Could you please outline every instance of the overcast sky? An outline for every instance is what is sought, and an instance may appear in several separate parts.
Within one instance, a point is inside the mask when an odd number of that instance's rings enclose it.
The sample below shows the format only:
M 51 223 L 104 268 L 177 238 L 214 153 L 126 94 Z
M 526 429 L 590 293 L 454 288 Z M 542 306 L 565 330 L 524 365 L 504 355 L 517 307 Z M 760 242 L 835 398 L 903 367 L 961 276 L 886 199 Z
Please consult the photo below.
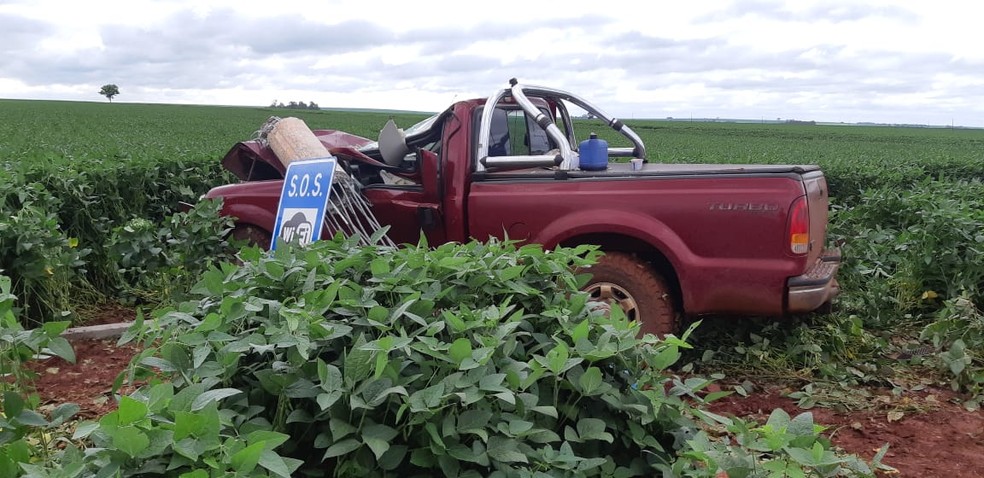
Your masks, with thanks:
M 761 0 L 665 2 L 659 1 L 466 1 L 281 0 L 262 2 L 243 0 L 0 0 L 0 98 L 106 101 L 97 93 L 103 84 L 116 83 L 122 93 L 113 101 L 267 106 L 275 100 L 315 102 L 324 107 L 356 107 L 440 111 L 456 99 L 484 96 L 516 76 L 521 82 L 567 89 L 621 118 L 704 117 L 935 124 L 984 126 L 984 4 L 968 1 L 783 1 Z

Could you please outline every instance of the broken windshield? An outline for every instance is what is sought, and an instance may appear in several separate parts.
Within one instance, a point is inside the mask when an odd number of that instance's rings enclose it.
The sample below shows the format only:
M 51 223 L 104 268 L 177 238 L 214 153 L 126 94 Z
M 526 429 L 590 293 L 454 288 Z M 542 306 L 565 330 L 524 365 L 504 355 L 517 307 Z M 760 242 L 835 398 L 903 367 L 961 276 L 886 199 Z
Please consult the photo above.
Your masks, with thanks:
M 440 113 L 437 113 L 403 130 L 408 144 L 412 142 L 416 137 L 425 136 L 429 133 L 431 129 L 440 115 Z M 378 150 L 379 146 L 377 141 L 373 141 L 359 148 L 362 152 Z

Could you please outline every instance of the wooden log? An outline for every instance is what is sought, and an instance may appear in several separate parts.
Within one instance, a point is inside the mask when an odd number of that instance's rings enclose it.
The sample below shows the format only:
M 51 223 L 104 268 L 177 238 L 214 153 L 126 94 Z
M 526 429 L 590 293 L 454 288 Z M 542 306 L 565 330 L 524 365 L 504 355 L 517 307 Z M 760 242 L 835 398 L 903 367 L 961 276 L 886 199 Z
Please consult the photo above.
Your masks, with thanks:
M 291 161 L 322 158 L 332 156 L 304 121 L 293 117 L 279 119 L 267 134 L 266 138 L 271 148 L 285 167 L 289 165 Z

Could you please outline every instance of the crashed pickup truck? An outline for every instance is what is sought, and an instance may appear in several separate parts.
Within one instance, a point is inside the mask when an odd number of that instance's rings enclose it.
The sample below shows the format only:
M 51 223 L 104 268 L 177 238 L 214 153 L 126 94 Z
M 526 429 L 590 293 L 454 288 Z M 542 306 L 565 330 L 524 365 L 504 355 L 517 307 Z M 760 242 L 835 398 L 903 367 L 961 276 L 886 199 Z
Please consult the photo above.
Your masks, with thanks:
M 595 244 L 606 254 L 587 271 L 593 275 L 585 290 L 597 300 L 618 306 L 641 325 L 641 331 L 662 334 L 676 331 L 681 318 L 711 315 L 784 317 L 824 309 L 838 293 L 836 274 L 842 259 L 838 248 L 827 247 L 828 189 L 821 169 L 812 165 L 667 164 L 647 160 L 647 148 L 630 127 L 577 95 L 557 89 L 513 82 L 486 98 L 458 101 L 439 113 L 403 130 L 388 122 L 376 141 L 335 130 L 312 131 L 357 183 L 380 223 L 390 227 L 388 234 L 397 244 L 417 243 L 422 233 L 430 244 L 503 238 L 550 247 Z M 286 168 L 263 141 L 254 140 L 237 143 L 222 161 L 242 182 L 213 188 L 205 197 L 223 199 L 223 214 L 236 218 L 235 235 L 268 247 L 270 243 Z M 585 168 L 587 153 L 574 128 L 587 115 L 624 146 L 605 147 L 603 164 Z M 574 118 L 571 111 L 588 113 Z M 321 237 L 335 234 L 326 228 Z

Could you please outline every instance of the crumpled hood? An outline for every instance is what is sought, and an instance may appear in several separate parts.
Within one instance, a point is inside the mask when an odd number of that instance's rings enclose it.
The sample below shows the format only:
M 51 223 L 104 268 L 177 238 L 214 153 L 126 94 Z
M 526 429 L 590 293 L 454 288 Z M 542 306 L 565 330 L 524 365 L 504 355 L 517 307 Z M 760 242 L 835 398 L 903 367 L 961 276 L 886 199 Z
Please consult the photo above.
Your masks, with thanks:
M 235 144 L 223 158 L 221 163 L 225 169 L 231 172 L 238 178 L 244 181 L 251 181 L 277 179 L 283 178 L 286 171 L 286 167 L 269 147 L 264 145 L 260 140 L 249 140 Z M 358 148 L 374 142 L 372 140 L 359 136 L 336 130 L 313 130 L 314 134 L 329 151 L 336 148 Z

